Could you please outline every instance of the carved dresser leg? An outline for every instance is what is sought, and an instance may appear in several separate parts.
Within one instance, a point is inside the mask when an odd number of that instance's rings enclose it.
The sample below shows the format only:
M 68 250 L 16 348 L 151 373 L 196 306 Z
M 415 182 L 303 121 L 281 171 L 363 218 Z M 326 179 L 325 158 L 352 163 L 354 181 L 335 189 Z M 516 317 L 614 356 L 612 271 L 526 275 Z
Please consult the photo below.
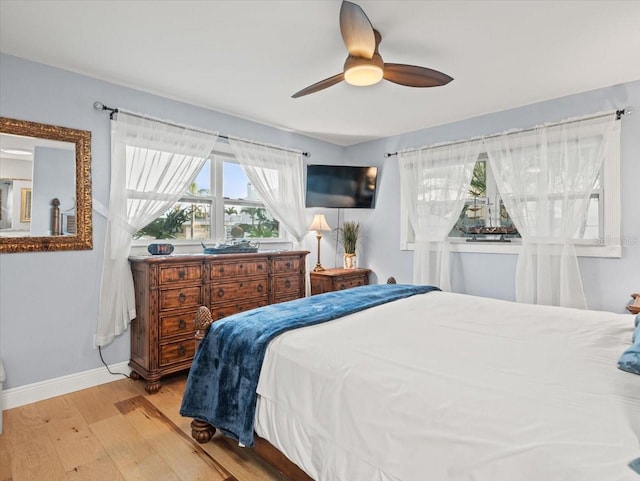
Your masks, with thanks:
M 130 378 L 135 381 L 141 380 L 142 379 L 141 375 L 137 372 L 135 371 L 131 371 L 130 374 Z
M 153 394 L 157 393 L 160 389 L 161 388 L 161 384 L 159 380 L 154 380 L 156 381 L 147 381 L 146 386 L 145 384 L 145 389 L 149 394 Z
M 197 419 L 193 419 L 191 423 L 192 433 L 192 437 L 199 443 L 204 443 L 208 442 L 212 438 L 215 433 L 215 428 L 208 423 Z

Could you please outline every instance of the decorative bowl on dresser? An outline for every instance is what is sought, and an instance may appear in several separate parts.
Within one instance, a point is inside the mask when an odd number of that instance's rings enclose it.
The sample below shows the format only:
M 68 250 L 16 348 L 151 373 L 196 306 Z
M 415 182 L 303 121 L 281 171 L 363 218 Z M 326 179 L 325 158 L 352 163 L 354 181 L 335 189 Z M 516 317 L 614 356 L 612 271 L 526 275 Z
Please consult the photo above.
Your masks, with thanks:
M 137 318 L 131 322 L 131 359 L 129 364 L 132 378 L 146 380 L 145 390 L 150 393 L 157 392 L 161 386 L 160 379 L 164 376 L 189 369 L 196 349 L 194 320 L 199 307 L 203 305 L 209 307 L 214 320 L 254 308 L 304 297 L 305 293 L 305 267 L 307 251 L 285 251 L 241 254 L 207 255 L 133 256 L 129 258 L 134 280 Z

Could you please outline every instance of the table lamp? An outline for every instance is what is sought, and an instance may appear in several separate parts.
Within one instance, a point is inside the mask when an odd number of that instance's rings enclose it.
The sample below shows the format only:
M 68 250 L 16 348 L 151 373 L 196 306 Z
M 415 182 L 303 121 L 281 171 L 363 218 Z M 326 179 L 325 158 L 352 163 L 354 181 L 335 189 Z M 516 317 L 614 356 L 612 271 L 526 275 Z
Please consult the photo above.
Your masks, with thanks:
M 321 214 L 316 214 L 313 219 L 312 223 L 309 228 L 309 231 L 316 231 L 316 236 L 318 244 L 317 263 L 313 271 L 316 272 L 324 271 L 325 270 L 320 261 L 320 241 L 322 237 L 321 231 L 330 231 L 331 229 L 328 225 L 326 221 L 325 216 Z

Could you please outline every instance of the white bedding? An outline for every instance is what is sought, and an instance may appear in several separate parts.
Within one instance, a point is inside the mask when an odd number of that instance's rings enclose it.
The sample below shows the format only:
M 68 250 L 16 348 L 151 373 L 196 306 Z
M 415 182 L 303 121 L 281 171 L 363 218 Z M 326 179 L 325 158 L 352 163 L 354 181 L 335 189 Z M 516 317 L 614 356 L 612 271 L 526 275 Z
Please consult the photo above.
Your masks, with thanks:
M 616 369 L 616 360 L 630 343 L 634 317 L 627 315 L 529 305 L 436 291 L 370 309 L 334 321 L 281 334 L 269 344 L 260 377 L 255 429 L 258 434 L 267 439 L 317 481 L 639 481 L 640 477 L 626 465 L 640 455 L 640 377 Z

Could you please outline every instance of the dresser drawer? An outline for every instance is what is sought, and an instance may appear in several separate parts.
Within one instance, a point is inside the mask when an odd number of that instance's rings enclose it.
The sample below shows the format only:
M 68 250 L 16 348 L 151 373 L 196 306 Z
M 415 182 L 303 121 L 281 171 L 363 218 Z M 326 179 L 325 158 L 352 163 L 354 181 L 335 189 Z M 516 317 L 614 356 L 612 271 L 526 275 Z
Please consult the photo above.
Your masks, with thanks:
M 272 281 L 273 283 L 272 288 L 273 288 L 275 297 L 279 297 L 286 296 L 290 294 L 296 294 L 300 297 L 301 290 L 303 283 L 300 275 L 291 275 L 289 276 L 275 276 Z
M 159 284 L 162 285 L 178 282 L 188 281 L 195 282 L 201 281 L 202 277 L 202 263 L 197 264 L 176 266 L 161 266 L 159 269 Z
M 267 297 L 267 277 L 263 278 L 243 280 L 230 282 L 211 284 L 210 289 L 210 296 L 211 304 L 215 305 L 222 302 L 236 301 L 245 299 L 262 298 L 266 301 Z
M 196 312 L 192 309 L 178 314 L 164 315 L 160 316 L 160 337 L 163 338 L 170 336 L 181 335 L 185 335 L 195 331 L 194 322 Z
M 267 298 L 249 301 L 211 306 L 212 317 L 216 320 L 235 314 L 268 305 Z
M 303 260 L 298 256 L 293 256 L 289 257 L 274 258 L 272 261 L 272 271 L 274 274 L 283 273 L 301 272 L 301 267 Z
M 217 279 L 232 276 L 241 276 L 258 275 L 262 274 L 267 275 L 267 269 L 268 263 L 267 258 L 263 258 L 259 259 L 250 259 L 239 261 L 220 263 L 211 263 L 210 268 L 210 279 Z
M 166 289 L 160 290 L 160 310 L 172 309 L 186 307 L 193 307 L 201 305 L 201 289 L 198 285 L 191 287 L 186 287 L 171 289 Z
M 368 284 L 368 278 L 363 276 L 359 277 L 337 278 L 335 280 L 335 289 L 340 290 L 366 285 Z
M 185 361 L 192 359 L 195 353 L 195 339 L 190 339 L 192 338 L 160 345 L 160 365 L 163 366 Z
M 290 301 L 299 299 L 305 296 L 303 294 L 301 297 L 300 293 L 296 292 L 297 293 L 291 293 L 277 296 L 273 301 L 273 305 L 274 304 Z

